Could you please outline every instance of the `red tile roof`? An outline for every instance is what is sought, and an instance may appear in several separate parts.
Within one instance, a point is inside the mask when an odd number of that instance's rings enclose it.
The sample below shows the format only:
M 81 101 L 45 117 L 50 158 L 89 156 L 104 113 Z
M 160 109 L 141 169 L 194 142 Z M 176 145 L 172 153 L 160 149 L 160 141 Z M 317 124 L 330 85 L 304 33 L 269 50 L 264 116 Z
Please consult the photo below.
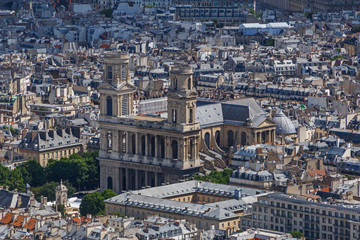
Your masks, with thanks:
M 23 227 L 31 230 L 35 229 L 36 220 L 35 218 L 31 218 Z
M 0 221 L 0 223 L 4 224 L 8 224 L 12 221 L 13 217 L 13 214 L 11 213 L 6 213 L 6 214 Z
M 22 227 L 23 223 L 25 219 L 25 217 L 23 216 L 19 216 L 11 223 L 9 224 L 11 225 L 19 227 Z
M 312 177 L 318 176 L 322 176 L 326 175 L 326 173 L 325 169 L 320 169 L 322 170 L 317 170 L 307 171 L 308 174 Z
M 80 225 L 85 222 L 89 222 L 92 220 L 88 218 L 85 218 L 84 216 L 82 217 L 78 218 L 80 217 L 74 217 L 73 220 L 74 221 L 78 224 Z

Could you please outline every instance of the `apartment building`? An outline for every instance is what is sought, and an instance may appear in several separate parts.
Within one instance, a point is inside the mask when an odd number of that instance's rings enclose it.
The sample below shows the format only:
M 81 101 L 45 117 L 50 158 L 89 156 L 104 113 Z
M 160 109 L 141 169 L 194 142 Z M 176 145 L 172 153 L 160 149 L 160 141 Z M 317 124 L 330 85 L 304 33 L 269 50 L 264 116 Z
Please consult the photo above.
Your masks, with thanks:
M 320 203 L 313 201 L 309 201 L 304 197 L 295 197 L 279 193 L 271 193 L 267 195 L 258 197 L 258 201 L 253 204 L 252 213 L 241 218 L 240 225 L 240 229 L 246 230 L 251 227 L 256 228 L 271 229 L 282 232 L 299 231 L 303 233 L 307 240 L 313 240 L 317 239 L 328 240 L 347 240 L 360 239 L 360 207 L 352 205 L 348 206 L 340 204 L 332 204 Z

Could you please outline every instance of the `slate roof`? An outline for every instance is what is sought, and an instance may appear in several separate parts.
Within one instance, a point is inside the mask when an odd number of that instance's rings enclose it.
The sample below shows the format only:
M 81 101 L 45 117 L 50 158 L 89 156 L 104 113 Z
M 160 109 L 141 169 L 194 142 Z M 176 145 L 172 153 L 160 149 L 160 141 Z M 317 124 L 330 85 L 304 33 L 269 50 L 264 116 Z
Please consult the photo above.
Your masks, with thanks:
M 233 211 L 238 210 L 239 206 L 235 208 L 236 203 L 233 201 L 236 196 L 236 191 L 241 190 L 241 197 L 247 197 L 254 196 L 260 193 L 264 193 L 265 191 L 241 187 L 241 188 L 233 186 L 193 180 L 185 182 L 135 191 L 124 193 L 104 201 L 107 203 L 117 204 L 137 207 L 175 213 L 183 215 L 198 216 L 206 218 L 221 220 L 233 218 L 238 216 Z M 232 210 L 223 208 L 218 205 L 208 204 L 199 204 L 175 201 L 166 199 L 170 197 L 192 193 L 195 192 L 224 196 L 230 198 L 228 205 L 233 206 Z M 241 204 L 240 200 L 236 200 L 240 204 Z M 222 201 L 222 205 L 227 204 Z
M 71 132 L 67 133 L 64 129 L 61 129 L 56 131 L 52 130 L 39 131 L 35 132 L 28 132 L 24 138 L 19 144 L 19 148 L 32 150 L 37 151 L 47 151 L 51 149 L 63 148 L 66 147 L 80 145 L 82 144 L 82 141 L 74 136 Z
M 245 125 L 248 118 L 252 121 L 252 127 L 256 127 L 260 125 L 266 118 L 267 114 L 257 102 L 252 98 L 248 98 L 246 99 L 242 99 L 230 101 L 222 103 L 206 104 L 208 105 L 198 106 L 196 112 L 197 120 L 202 128 L 203 127 L 218 125 L 226 123 L 228 124 L 241 125 Z
M 5 208 L 25 208 L 29 205 L 30 201 L 30 196 L 27 195 L 22 193 L 17 193 L 5 190 L 0 190 L 0 207 Z M 18 198 L 21 198 L 21 201 L 18 201 Z

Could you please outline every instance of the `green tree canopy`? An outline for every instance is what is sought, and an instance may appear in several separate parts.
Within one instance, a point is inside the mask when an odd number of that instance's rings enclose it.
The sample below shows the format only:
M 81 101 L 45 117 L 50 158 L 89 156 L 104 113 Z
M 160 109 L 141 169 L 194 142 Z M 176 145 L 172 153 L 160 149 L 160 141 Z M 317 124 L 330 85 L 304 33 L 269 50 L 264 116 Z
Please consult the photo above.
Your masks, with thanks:
M 45 184 L 47 180 L 45 174 L 45 169 L 35 160 L 30 160 L 24 163 L 23 163 L 17 167 L 21 172 L 23 177 L 24 183 L 26 183 L 33 187 L 36 187 L 41 186 Z
M 211 171 L 209 175 L 201 176 L 197 174 L 195 175 L 193 175 L 192 179 L 196 180 L 205 181 L 210 181 L 214 183 L 224 184 L 228 184 L 229 182 L 232 171 L 231 169 L 227 168 L 222 171 L 217 171 L 215 170 Z
M 82 155 L 76 154 L 71 155 L 69 158 L 63 158 L 58 161 L 54 160 L 50 160 L 45 170 L 48 181 L 53 181 L 60 182 L 61 179 L 69 181 L 70 184 L 75 187 L 79 190 L 83 190 L 96 189 L 99 183 L 99 164 L 96 158 L 98 156 L 98 152 L 93 152 L 89 153 L 83 153 Z
M 305 236 L 300 232 L 296 231 L 291 231 L 289 232 L 292 236 L 292 237 L 300 239 L 301 238 Z
M 93 192 L 95 193 L 88 194 L 83 198 L 81 203 L 80 206 L 80 213 L 82 216 L 86 216 L 87 214 L 91 214 L 94 216 L 101 215 L 105 214 L 105 208 L 104 197 L 98 192 Z
M 18 189 L 19 192 L 21 192 L 25 191 L 25 186 L 23 178 L 20 170 L 16 168 L 10 172 L 8 183 L 10 190 Z
M 113 197 L 117 195 L 114 191 L 110 189 L 107 189 L 103 191 L 102 190 L 101 194 L 104 198 L 105 200 Z
M 55 201 L 56 199 L 55 192 L 56 187 L 61 183 L 58 182 L 50 182 L 43 185 L 43 186 L 31 188 L 32 191 L 35 195 L 36 200 L 39 201 L 41 200 L 41 196 L 47 197 L 48 201 Z M 70 196 L 74 194 L 76 189 L 70 185 L 71 184 L 67 181 L 63 182 L 63 183 L 68 189 L 68 196 Z
M 112 16 L 113 10 L 114 9 L 105 9 L 101 11 L 100 14 L 102 14 L 109 18 Z

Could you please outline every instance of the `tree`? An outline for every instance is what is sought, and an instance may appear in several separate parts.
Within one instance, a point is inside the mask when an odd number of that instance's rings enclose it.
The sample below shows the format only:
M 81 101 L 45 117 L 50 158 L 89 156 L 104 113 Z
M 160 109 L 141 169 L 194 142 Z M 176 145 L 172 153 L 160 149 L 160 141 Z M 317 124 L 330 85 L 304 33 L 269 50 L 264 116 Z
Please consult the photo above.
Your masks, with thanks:
M 61 213 L 62 217 L 65 217 L 65 206 L 61 204 L 57 205 L 57 211 Z
M 11 171 L 8 180 L 8 185 L 10 190 L 18 189 L 19 192 L 21 192 L 25 191 L 25 186 L 23 178 L 20 170 L 19 169 L 15 169 Z
M 24 181 L 24 183 L 28 183 L 31 187 L 36 187 L 44 185 L 47 181 L 47 179 L 45 173 L 45 169 L 35 160 L 30 160 L 24 163 L 23 163 L 17 167 L 21 171 Z
M 0 165 L 0 185 L 2 185 L 7 186 L 8 182 L 8 179 L 10 174 L 10 170 L 6 167 L 1 164 Z
M 230 177 L 232 173 L 232 170 L 228 168 L 227 168 L 222 171 L 217 171 L 215 170 L 211 171 L 209 175 L 202 176 L 198 175 L 193 175 L 192 179 L 202 181 L 210 181 L 214 183 L 225 184 L 229 184 Z
M 93 192 L 95 193 L 88 194 L 84 197 L 80 205 L 80 213 L 82 216 L 86 216 L 87 214 L 91 214 L 94 216 L 101 215 L 105 214 L 105 208 L 104 197 L 98 192 Z
M 289 232 L 292 236 L 293 237 L 299 239 L 305 236 L 300 232 L 296 231 L 291 231 Z
M 102 192 L 101 193 L 101 194 L 104 198 L 104 200 L 111 198 L 117 195 L 114 191 L 110 189 L 107 189 Z
M 74 154 L 67 158 L 63 158 L 58 161 L 54 160 L 50 160 L 45 170 L 48 181 L 60 182 L 61 179 L 69 181 L 70 184 L 75 187 L 79 190 L 83 190 L 96 189 L 99 183 L 99 164 L 97 158 L 99 152 L 90 152 L 92 153 Z
M 102 14 L 109 18 L 112 17 L 113 9 L 105 9 L 101 11 L 100 14 Z
M 39 187 L 35 187 L 31 188 L 32 191 L 35 195 L 36 200 L 39 201 L 41 200 L 41 196 L 47 197 L 48 201 L 55 201 L 56 199 L 55 192 L 56 187 L 61 183 L 58 182 L 51 182 L 44 184 L 45 185 Z M 69 182 L 67 181 L 63 182 L 63 183 L 68 189 L 68 196 L 70 196 L 75 193 L 75 188 L 71 186 Z

